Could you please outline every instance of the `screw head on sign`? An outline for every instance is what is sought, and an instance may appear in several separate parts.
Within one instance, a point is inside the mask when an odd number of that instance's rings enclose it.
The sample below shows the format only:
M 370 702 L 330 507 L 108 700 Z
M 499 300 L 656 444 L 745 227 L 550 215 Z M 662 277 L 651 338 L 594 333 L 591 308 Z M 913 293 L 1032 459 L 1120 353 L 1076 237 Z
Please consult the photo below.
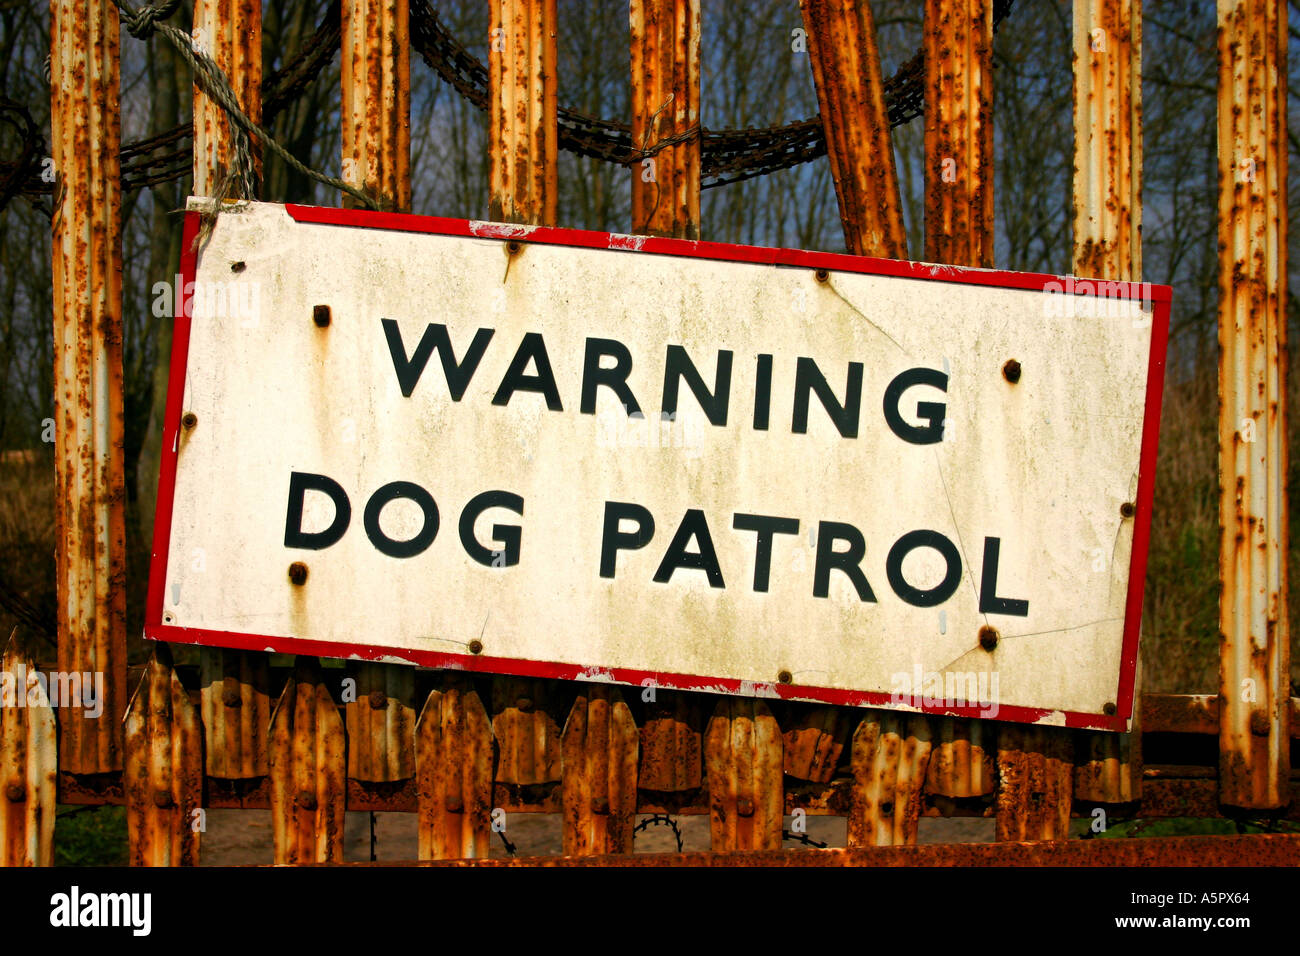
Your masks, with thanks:
M 192 412 L 186 412 L 182 418 L 182 426 L 187 429 L 193 429 L 197 424 L 197 416 Z
M 521 243 L 516 240 L 511 240 L 507 242 L 506 247 L 508 254 L 512 256 L 518 254 L 522 248 Z
M 322 328 L 329 327 L 331 320 L 331 311 L 329 305 L 315 305 L 313 308 L 313 320 L 316 326 Z
M 1131 502 L 1124 502 L 1120 508 L 1120 513 L 1122 517 L 1127 518 L 1133 517 L 1135 513 L 1135 505 Z
M 1016 359 L 1010 359 L 1004 365 L 1002 370 L 1005 379 L 1012 384 L 1016 384 L 1020 379 L 1022 370 L 1021 365 Z
M 1114 716 L 1117 712 L 1116 704 L 1112 702 L 1108 702 L 1103 705 L 1102 711 L 1105 716 Z
M 289 566 L 288 573 L 290 581 L 295 585 L 302 586 L 307 579 L 308 573 L 308 567 L 302 562 L 294 562 Z
M 790 684 L 792 681 L 792 675 L 790 671 L 786 670 L 781 670 L 778 675 L 778 682 L 782 684 Z
M 998 643 L 1000 635 L 997 629 L 989 625 L 985 625 L 979 629 L 979 644 L 985 650 L 991 652 L 995 649 Z
M 829 273 L 827 269 L 817 269 L 815 272 L 815 280 L 820 283 L 826 283 L 829 279 Z
M 469 648 L 470 653 L 476 655 L 481 653 L 483 649 L 483 645 L 481 641 L 477 639 L 470 641 Z
M 236 261 L 231 263 L 231 271 L 235 273 L 240 273 L 244 271 L 246 267 L 245 261 Z

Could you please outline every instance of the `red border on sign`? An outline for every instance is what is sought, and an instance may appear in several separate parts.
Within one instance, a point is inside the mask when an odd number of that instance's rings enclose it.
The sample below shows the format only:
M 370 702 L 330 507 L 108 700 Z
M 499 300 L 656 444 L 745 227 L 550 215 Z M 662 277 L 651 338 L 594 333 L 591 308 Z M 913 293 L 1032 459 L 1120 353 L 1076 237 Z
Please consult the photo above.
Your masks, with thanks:
M 405 662 L 435 668 L 571 680 L 606 681 L 667 689 L 734 693 L 853 706 L 889 707 L 892 695 L 794 684 L 769 684 L 668 673 L 317 641 L 287 636 L 256 635 L 184 627 L 164 622 L 163 606 L 189 345 L 192 286 L 196 273 L 200 213 L 189 211 L 185 217 L 181 263 L 182 289 L 177 291 L 178 306 L 174 329 L 145 626 L 145 638 L 198 645 L 374 661 Z M 1028 290 L 1067 290 L 1073 283 L 1101 281 L 786 249 L 781 249 L 369 211 L 286 205 L 286 212 L 297 222 L 535 243 L 829 270 Z M 1129 580 L 1115 714 L 1064 711 L 1065 727 L 1124 731 L 1134 709 L 1134 685 L 1148 551 L 1171 300 L 1169 286 L 1119 282 L 1107 285 L 1114 298 L 1152 302 L 1152 329 Z M 995 720 L 1036 723 L 1054 712 L 1050 710 L 999 704 Z M 949 707 L 925 706 L 916 709 L 929 714 L 971 718 L 988 716 L 980 706 Z

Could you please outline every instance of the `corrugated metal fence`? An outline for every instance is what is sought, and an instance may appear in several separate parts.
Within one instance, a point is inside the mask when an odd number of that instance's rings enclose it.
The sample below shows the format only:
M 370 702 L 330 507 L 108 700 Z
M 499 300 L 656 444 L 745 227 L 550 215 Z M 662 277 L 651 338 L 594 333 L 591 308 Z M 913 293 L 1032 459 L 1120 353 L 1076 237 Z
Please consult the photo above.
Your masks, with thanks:
M 53 160 L 59 175 L 53 229 L 56 366 L 59 670 L 105 675 L 105 710 L 97 720 L 72 707 L 55 713 L 41 701 L 0 711 L 4 800 L 0 838 L 5 864 L 49 864 L 56 803 L 126 803 L 133 864 L 195 864 L 205 808 L 271 808 L 276 862 L 341 861 L 346 809 L 417 812 L 421 859 L 486 858 L 495 811 L 561 813 L 567 855 L 630 853 L 638 813 L 709 813 L 713 851 L 779 851 L 790 812 L 847 816 L 850 848 L 915 844 L 921 816 L 995 816 L 998 846 L 897 851 L 900 862 L 1158 862 L 1296 860 L 1300 837 L 1238 837 L 1178 845 L 1146 840 L 1049 857 L 1011 842 L 1066 840 L 1072 816 L 1290 816 L 1291 740 L 1300 729 L 1289 687 L 1285 407 L 1286 257 L 1286 2 L 1219 0 L 1221 687 L 1218 697 L 1143 696 L 1132 734 L 1120 735 L 661 691 L 648 702 L 633 688 L 435 673 L 390 665 L 348 664 L 356 698 L 341 702 L 314 658 L 277 672 L 264 654 L 204 649 L 196 691 L 183 685 L 164 645 L 129 685 L 126 661 L 120 201 L 119 13 L 110 0 L 52 0 Z M 1139 0 L 1074 0 L 1074 273 L 1104 279 L 1141 280 L 1141 13 Z M 992 0 L 925 0 L 926 259 L 990 267 L 993 254 Z M 870 5 L 856 0 L 800 0 L 847 248 L 858 255 L 908 256 Z M 654 235 L 700 236 L 699 0 L 631 0 L 632 136 L 655 175 L 631 175 L 633 230 Z M 490 208 L 499 220 L 555 225 L 557 191 L 556 0 L 492 0 L 489 75 Z M 341 0 L 343 178 L 395 210 L 410 208 L 408 0 Z M 248 117 L 259 118 L 261 19 L 259 0 L 196 0 L 193 37 L 226 71 Z M 230 131 L 221 109 L 195 91 L 194 190 L 212 194 L 231 157 Z M 1188 739 L 1217 740 L 1218 766 L 1187 764 Z M 5 672 L 35 667 L 15 638 L 4 653 Z M 845 861 L 889 862 L 875 853 Z

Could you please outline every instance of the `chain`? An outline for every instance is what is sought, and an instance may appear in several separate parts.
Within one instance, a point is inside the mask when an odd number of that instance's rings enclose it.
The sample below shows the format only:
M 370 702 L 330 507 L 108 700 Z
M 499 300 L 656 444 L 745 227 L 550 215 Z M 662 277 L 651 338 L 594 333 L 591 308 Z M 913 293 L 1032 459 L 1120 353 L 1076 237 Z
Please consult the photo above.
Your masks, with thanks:
M 629 126 L 560 106 L 557 117 L 559 146 L 571 152 L 626 167 L 681 143 L 700 138 L 702 188 L 707 189 L 751 179 L 817 159 L 827 152 L 821 120 L 815 117 L 765 129 L 706 129 L 697 125 L 637 150 Z M 345 192 L 372 207 L 375 202 L 347 184 L 307 168 L 242 113 L 225 77 L 209 58 L 196 56 L 187 37 L 162 22 L 178 8 L 181 0 L 162 0 L 157 5 L 133 10 L 121 0 L 113 0 L 129 33 L 143 40 L 161 31 L 195 67 L 196 80 L 230 117 L 235 140 L 254 135 L 298 172 Z M 445 29 L 427 0 L 410 0 L 410 34 L 412 47 L 439 77 L 479 110 L 488 109 L 489 85 L 487 68 Z M 262 82 L 263 126 L 300 97 L 318 77 L 342 44 L 338 4 L 331 4 L 321 24 L 292 59 Z M 126 145 L 121 151 L 122 189 L 129 192 L 185 177 L 192 167 L 192 125 L 187 123 Z M 17 193 L 28 197 L 53 194 L 52 184 L 41 181 L 38 164 L 44 144 L 24 108 L 7 100 L 0 104 L 0 118 L 19 127 L 22 141 L 17 162 L 0 162 L 0 210 Z M 901 126 L 924 113 L 924 50 L 919 50 L 882 84 L 890 127 Z M 994 0 L 993 25 L 995 31 L 1011 12 L 1013 0 Z M 235 182 L 246 179 L 252 168 L 250 147 L 248 168 L 234 171 Z
M 783 840 L 790 840 L 805 845 L 820 849 L 824 849 L 828 847 L 828 843 L 817 841 L 813 839 L 806 834 L 801 833 L 797 834 L 789 831 L 782 830 Z

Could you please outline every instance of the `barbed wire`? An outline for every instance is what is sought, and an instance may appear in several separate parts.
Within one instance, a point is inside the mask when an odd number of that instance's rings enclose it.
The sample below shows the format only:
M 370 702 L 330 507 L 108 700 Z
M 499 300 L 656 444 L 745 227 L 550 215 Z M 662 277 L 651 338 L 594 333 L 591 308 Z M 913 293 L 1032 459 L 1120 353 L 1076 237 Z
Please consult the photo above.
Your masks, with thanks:
M 708 189 L 743 181 L 813 161 L 827 152 L 820 116 L 773 127 L 711 130 L 697 125 L 640 148 L 633 142 L 629 124 L 598 118 L 561 106 L 557 110 L 558 145 L 570 152 L 627 167 L 679 143 L 700 137 L 702 189 Z M 311 169 L 291 155 L 265 129 L 278 114 L 298 100 L 317 79 L 342 45 L 339 5 L 331 4 L 319 26 L 298 52 L 278 70 L 264 77 L 261 91 L 263 106 L 262 124 L 254 124 L 243 113 L 225 75 L 208 56 L 196 54 L 189 36 L 162 22 L 180 6 L 181 0 L 166 0 L 134 10 L 121 0 L 113 0 L 127 32 L 143 40 L 160 31 L 194 68 L 197 81 L 231 118 L 232 131 L 255 137 L 299 173 L 353 196 L 373 209 L 376 201 L 343 181 Z M 410 35 L 412 48 L 437 75 L 480 111 L 488 110 L 489 86 L 487 67 L 449 33 L 427 0 L 410 0 Z M 124 145 L 120 152 L 122 189 L 127 192 L 181 179 L 192 170 L 193 125 L 185 123 Z M 0 118 L 20 129 L 21 146 L 16 161 L 0 162 L 0 210 L 17 194 L 31 198 L 53 193 L 53 185 L 40 177 L 45 143 L 24 105 L 0 99 Z M 882 84 L 890 127 L 901 126 L 924 113 L 924 52 L 921 48 Z M 993 25 L 995 32 L 1008 15 L 1015 0 L 994 0 Z
M 633 830 L 634 834 L 652 826 L 665 825 L 671 828 L 675 838 L 678 852 L 682 852 L 684 848 L 684 842 L 682 834 L 676 822 L 671 815 L 664 813 L 656 813 L 647 817 L 636 825 Z

